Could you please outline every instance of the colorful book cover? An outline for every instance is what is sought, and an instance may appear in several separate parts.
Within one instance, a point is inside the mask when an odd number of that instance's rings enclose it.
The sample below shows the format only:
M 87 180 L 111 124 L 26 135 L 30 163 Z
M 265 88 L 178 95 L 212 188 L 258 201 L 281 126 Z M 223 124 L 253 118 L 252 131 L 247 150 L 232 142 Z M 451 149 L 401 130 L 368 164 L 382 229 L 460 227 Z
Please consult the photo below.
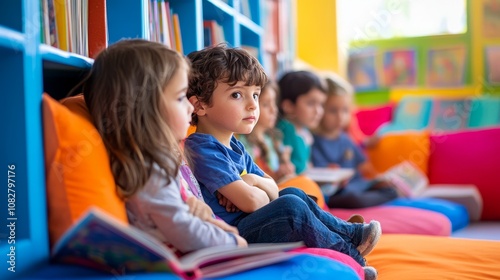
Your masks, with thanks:
M 394 184 L 399 190 L 403 194 L 407 197 L 415 197 L 420 195 L 428 186 L 428 180 L 425 174 L 420 170 L 412 163 L 408 161 L 404 161 L 392 167 L 381 175 L 381 178 L 388 180 Z
M 52 262 L 85 266 L 119 275 L 140 272 L 172 272 L 186 279 L 198 279 L 202 277 L 213 277 L 220 276 L 283 261 L 294 256 L 286 251 L 293 249 L 303 247 L 303 242 L 267 244 L 252 244 L 245 248 L 241 248 L 234 245 L 217 246 L 206 248 L 189 253 L 179 257 L 175 255 L 171 249 L 153 237 L 116 219 L 97 208 L 90 208 L 61 238 L 54 247 L 52 257 Z
M 396 86 L 416 86 L 416 75 L 417 71 L 416 66 L 416 54 L 415 50 L 411 49 L 406 49 L 404 50 L 396 50 L 385 52 L 383 58 L 383 67 L 384 85 L 389 87 Z

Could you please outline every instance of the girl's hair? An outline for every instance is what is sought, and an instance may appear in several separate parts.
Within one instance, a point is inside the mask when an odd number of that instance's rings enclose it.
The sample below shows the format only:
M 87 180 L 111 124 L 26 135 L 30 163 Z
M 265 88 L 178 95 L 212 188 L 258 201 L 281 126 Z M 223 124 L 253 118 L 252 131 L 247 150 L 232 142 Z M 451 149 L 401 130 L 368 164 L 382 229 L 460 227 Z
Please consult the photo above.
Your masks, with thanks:
M 257 146 L 261 150 L 260 157 L 267 162 L 269 161 L 269 153 L 270 147 L 267 146 L 267 144 L 255 135 L 254 132 L 252 132 L 246 136 L 249 144 Z M 277 153 L 281 162 L 282 160 L 281 150 L 283 134 L 276 128 L 272 128 L 265 132 L 271 137 L 273 144 L 273 148 Z M 262 89 L 261 94 L 262 95 L 266 89 L 270 89 L 275 91 L 277 99 L 279 98 L 279 89 L 276 83 L 269 80 Z
M 256 85 L 262 87 L 267 83 L 267 76 L 264 70 L 256 58 L 243 49 L 235 48 L 229 48 L 224 44 L 220 44 L 215 46 L 192 52 L 188 56 L 192 65 L 192 70 L 190 74 L 187 97 L 196 96 L 198 100 L 210 106 L 213 93 L 219 82 L 228 84 L 232 86 L 241 81 L 246 81 L 245 86 Z M 192 124 L 196 125 L 198 121 L 196 113 L 192 114 Z
M 326 90 L 327 88 L 326 93 L 328 97 L 333 96 L 346 96 L 350 97 L 352 94 L 351 90 L 344 85 L 343 85 L 341 81 L 339 81 L 332 77 L 329 76 L 325 77 L 325 78 Z
M 293 71 L 287 73 L 280 78 L 278 82 L 279 88 L 281 93 L 280 98 L 279 105 L 285 100 L 290 100 L 294 104 L 295 104 L 299 96 L 307 94 L 311 89 L 317 89 L 321 91 L 327 93 L 323 82 L 317 75 L 312 72 L 308 71 Z M 283 113 L 280 105 L 280 113 Z
M 159 43 L 137 39 L 121 41 L 110 46 L 98 55 L 89 74 L 83 82 L 83 91 L 86 103 L 95 125 L 101 136 L 109 154 L 111 167 L 120 194 L 124 197 L 131 196 L 143 187 L 151 175 L 153 164 L 157 164 L 166 173 L 168 182 L 177 175 L 181 159 L 178 143 L 164 119 L 165 109 L 163 98 L 164 89 L 178 71 L 189 71 L 189 63 L 178 53 Z

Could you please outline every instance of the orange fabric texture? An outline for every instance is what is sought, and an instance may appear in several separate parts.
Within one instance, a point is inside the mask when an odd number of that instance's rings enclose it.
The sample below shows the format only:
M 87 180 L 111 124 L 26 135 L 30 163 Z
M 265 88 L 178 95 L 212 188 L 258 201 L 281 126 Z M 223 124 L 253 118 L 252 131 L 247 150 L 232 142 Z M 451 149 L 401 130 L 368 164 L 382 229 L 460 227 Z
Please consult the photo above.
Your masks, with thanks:
M 415 164 L 424 174 L 428 174 L 428 163 L 430 152 L 429 136 L 428 132 L 405 132 L 400 134 L 390 134 L 384 135 L 376 146 L 367 150 L 368 157 L 374 168 L 379 172 L 383 172 L 395 165 L 403 161 L 408 160 Z
M 43 120 L 45 152 L 45 160 L 47 191 L 49 230 L 51 247 L 71 225 L 86 211 L 89 206 L 96 206 L 122 221 L 128 224 L 124 203 L 117 194 L 114 179 L 109 164 L 109 158 L 100 136 L 91 122 L 82 97 L 72 97 L 69 101 L 73 106 L 82 109 L 79 113 L 75 113 L 46 94 L 43 94 Z M 87 118 L 81 116 L 86 114 Z
M 307 194 L 316 197 L 318 206 L 324 209 L 326 205 L 325 202 L 324 197 L 318 184 L 308 177 L 303 175 L 300 175 L 279 183 L 278 186 L 280 190 L 281 190 L 287 187 L 294 187 L 298 188 L 302 190 Z
M 366 257 L 368 264 L 376 268 L 379 274 L 378 280 L 398 280 L 403 279 L 407 280 L 446 279 L 500 279 L 500 241 L 490 241 L 430 236 L 389 234 L 383 235 L 372 253 Z

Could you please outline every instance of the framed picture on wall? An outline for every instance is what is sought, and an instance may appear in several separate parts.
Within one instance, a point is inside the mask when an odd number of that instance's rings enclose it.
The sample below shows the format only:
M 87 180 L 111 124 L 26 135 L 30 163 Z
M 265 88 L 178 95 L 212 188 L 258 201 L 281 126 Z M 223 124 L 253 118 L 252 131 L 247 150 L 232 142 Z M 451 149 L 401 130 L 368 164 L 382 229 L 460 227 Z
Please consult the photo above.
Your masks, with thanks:
M 485 46 L 485 72 L 486 80 L 489 84 L 494 85 L 500 85 L 500 44 L 495 46 Z
M 378 77 L 377 73 L 376 60 L 377 53 L 376 49 L 372 48 L 366 48 L 364 49 L 357 49 L 349 53 L 348 62 L 348 77 L 351 84 L 355 87 L 356 91 L 362 91 L 371 90 L 379 88 Z
M 429 49 L 427 54 L 427 64 L 426 79 L 428 86 L 440 87 L 455 86 L 463 86 L 465 83 L 466 46 L 454 46 L 452 47 L 448 47 Z
M 500 0 L 483 0 L 483 33 L 484 37 L 491 38 L 500 38 Z
M 399 50 L 393 50 L 385 52 L 383 56 L 383 75 L 384 85 L 388 87 L 407 86 L 416 86 L 417 79 L 416 76 L 417 71 L 416 62 L 416 53 L 414 49 L 401 49 Z

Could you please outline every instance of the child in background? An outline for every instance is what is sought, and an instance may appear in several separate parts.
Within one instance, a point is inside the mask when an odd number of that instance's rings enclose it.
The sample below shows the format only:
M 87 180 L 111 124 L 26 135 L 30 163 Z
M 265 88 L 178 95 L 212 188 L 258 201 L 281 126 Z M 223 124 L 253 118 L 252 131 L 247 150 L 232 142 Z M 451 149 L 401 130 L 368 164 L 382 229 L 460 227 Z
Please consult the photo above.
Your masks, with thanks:
M 242 142 L 248 152 L 257 164 L 265 173 L 270 175 L 275 181 L 279 182 L 296 176 L 295 167 L 290 160 L 291 148 L 283 145 L 281 132 L 274 128 L 278 117 L 278 110 L 276 102 L 278 93 L 277 85 L 272 82 L 268 82 L 262 89 L 259 98 L 260 116 L 254 128 L 250 134 L 246 135 L 238 135 L 238 139 Z
M 315 74 L 309 71 L 294 71 L 285 74 L 278 82 L 280 93 L 280 98 L 279 107 L 282 117 L 278 122 L 277 127 L 283 134 L 283 144 L 292 147 L 291 161 L 295 166 L 297 174 L 300 174 L 308 168 L 310 160 L 310 149 L 313 139 L 310 129 L 317 127 L 323 115 L 323 106 L 326 99 L 325 88 L 321 79 Z
M 83 82 L 85 102 L 110 156 L 111 168 L 120 194 L 125 198 L 128 217 L 131 224 L 152 235 L 181 254 L 211 246 L 230 244 L 247 247 L 247 241 L 237 234 L 236 229 L 215 218 L 207 205 L 194 197 L 189 198 L 188 188 L 181 175 L 182 156 L 178 144 L 186 135 L 193 109 L 186 97 L 188 83 L 189 63 L 179 54 L 158 43 L 141 40 L 123 40 L 102 51 L 95 60 L 89 75 Z
M 251 243 L 304 241 L 307 247 L 329 248 L 348 254 L 360 264 L 365 265 L 364 257 L 373 249 L 381 234 L 380 224 L 376 221 L 365 224 L 352 224 L 337 218 L 319 208 L 316 203 L 303 192 L 295 188 L 287 188 L 279 192 L 275 181 L 258 167 L 240 142 L 234 137 L 234 133 L 249 134 L 259 119 L 259 95 L 267 80 L 265 73 L 258 61 L 242 49 L 226 48 L 223 44 L 191 53 L 187 56 L 192 61 L 192 71 L 189 81 L 188 98 L 195 107 L 192 122 L 198 129 L 185 140 L 185 148 L 192 156 L 194 174 L 199 182 L 205 200 L 217 215 L 230 224 L 237 227 L 241 235 Z M 373 267 L 366 267 L 365 271 L 374 271 Z
M 379 180 L 372 180 L 370 181 L 363 178 L 371 178 L 375 177 L 376 173 L 374 169 L 366 158 L 361 149 L 354 143 L 346 132 L 351 116 L 352 96 L 347 89 L 341 86 L 328 76 L 325 80 L 327 85 L 327 93 L 328 97 L 325 104 L 325 112 L 319 126 L 314 132 L 314 139 L 311 151 L 311 162 L 316 167 L 333 167 L 352 168 L 356 170 L 355 175 L 335 193 L 329 194 L 329 198 L 326 199 L 329 207 L 342 208 L 361 208 L 383 204 L 398 197 L 398 194 L 395 187 L 387 181 Z

